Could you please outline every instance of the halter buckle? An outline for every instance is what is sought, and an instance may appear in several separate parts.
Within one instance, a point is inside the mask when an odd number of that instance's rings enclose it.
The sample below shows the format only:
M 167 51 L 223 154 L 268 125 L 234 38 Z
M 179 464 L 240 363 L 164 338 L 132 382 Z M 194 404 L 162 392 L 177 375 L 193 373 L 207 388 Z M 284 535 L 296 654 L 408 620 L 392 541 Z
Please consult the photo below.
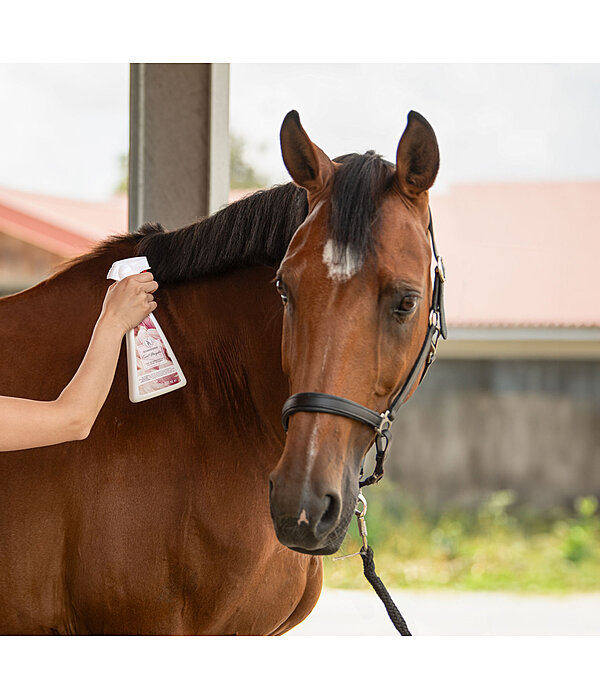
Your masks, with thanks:
M 426 367 L 432 364 L 436 357 L 437 347 L 441 333 L 439 324 L 436 324 L 436 332 L 433 337 L 431 343 L 431 348 L 426 361 Z
M 435 327 L 439 332 L 441 329 L 441 316 L 439 310 L 433 309 L 433 307 L 430 311 L 429 320 L 429 325 Z

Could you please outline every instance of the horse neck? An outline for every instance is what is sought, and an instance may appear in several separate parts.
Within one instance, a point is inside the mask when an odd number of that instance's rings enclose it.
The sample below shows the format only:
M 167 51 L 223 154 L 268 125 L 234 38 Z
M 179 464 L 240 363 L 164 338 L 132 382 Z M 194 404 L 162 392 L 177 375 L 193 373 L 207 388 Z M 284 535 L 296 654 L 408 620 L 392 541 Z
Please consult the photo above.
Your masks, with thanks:
M 280 410 L 288 392 L 288 382 L 282 371 L 280 354 L 282 313 L 280 302 L 272 284 L 274 269 L 265 267 L 249 267 L 222 274 L 174 285 L 164 285 L 156 294 L 158 305 L 156 315 L 188 380 L 187 396 L 195 413 L 204 413 L 236 432 L 257 431 L 283 441 L 280 425 Z
M 217 420 L 230 430 L 266 434 L 279 442 L 284 441 L 279 422 L 281 406 L 287 397 L 288 383 L 281 369 L 281 304 L 272 284 L 275 271 L 267 267 L 246 267 L 224 274 L 209 276 L 183 283 L 161 285 L 156 294 L 158 305 L 155 314 L 188 380 L 188 387 L 184 388 L 187 410 L 198 420 Z M 81 361 L 100 311 L 107 286 L 106 274 L 113 261 L 135 255 L 135 242 L 126 239 L 102 250 L 100 254 L 86 257 L 31 289 L 0 301 L 0 350 L 13 371 L 0 376 L 0 394 L 27 396 L 31 398 L 50 400 L 56 397 L 72 377 Z

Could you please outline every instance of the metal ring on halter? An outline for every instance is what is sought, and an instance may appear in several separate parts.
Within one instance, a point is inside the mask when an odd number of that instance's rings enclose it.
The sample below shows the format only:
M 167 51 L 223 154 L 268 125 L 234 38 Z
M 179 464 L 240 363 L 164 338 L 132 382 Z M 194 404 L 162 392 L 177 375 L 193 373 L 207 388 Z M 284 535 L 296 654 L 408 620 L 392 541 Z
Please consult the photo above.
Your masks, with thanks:
M 384 431 L 391 429 L 392 424 L 392 420 L 390 417 L 390 411 L 386 410 L 385 412 L 380 414 L 381 420 L 379 427 L 375 428 L 375 432 L 380 435 L 383 435 Z

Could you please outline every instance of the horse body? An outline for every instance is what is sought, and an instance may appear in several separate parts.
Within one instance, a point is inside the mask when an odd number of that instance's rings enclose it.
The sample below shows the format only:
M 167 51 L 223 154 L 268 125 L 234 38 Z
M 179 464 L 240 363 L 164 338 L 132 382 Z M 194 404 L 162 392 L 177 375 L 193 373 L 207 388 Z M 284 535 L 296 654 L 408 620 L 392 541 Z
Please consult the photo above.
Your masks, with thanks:
M 294 411 L 285 437 L 279 414 L 290 392 L 321 393 L 365 405 L 377 416 L 401 390 L 427 339 L 432 294 L 428 193 L 440 166 L 436 135 L 423 117 L 411 111 L 393 165 L 372 152 L 332 160 L 308 138 L 295 112 L 288 113 L 281 130 L 282 155 L 294 182 L 252 195 L 191 226 L 168 233 L 155 225 L 110 241 L 35 288 L 0 301 L 1 394 L 53 400 L 78 368 L 107 288 L 106 272 L 115 260 L 145 254 L 159 283 L 157 316 L 189 381 L 183 389 L 134 405 L 128 401 L 125 357 L 122 351 L 113 387 L 87 440 L 40 449 L 0 454 L 0 633 L 225 634 L 281 634 L 305 618 L 317 601 L 322 583 L 322 557 L 339 549 L 357 504 L 360 466 L 377 433 L 363 423 L 340 415 Z
M 41 449 L 0 454 L 0 633 L 279 634 L 303 619 L 316 603 L 321 587 L 321 559 L 292 552 L 277 541 L 269 516 L 267 477 L 281 454 L 283 439 L 278 408 L 287 396 L 287 381 L 280 368 L 281 309 L 270 285 L 274 270 L 255 267 L 161 289 L 159 319 L 188 377 L 188 388 L 134 406 L 128 401 L 125 357 L 120 358 L 114 386 L 87 440 Z M 0 393 L 43 399 L 55 398 L 79 364 L 106 287 L 105 274 L 113 260 L 134 255 L 133 245 L 122 244 L 98 256 L 82 262 L 49 281 L 0 303 L 0 325 L 3 329 L 5 369 L 0 380 Z M 30 351 L 32 338 L 44 339 L 34 359 Z

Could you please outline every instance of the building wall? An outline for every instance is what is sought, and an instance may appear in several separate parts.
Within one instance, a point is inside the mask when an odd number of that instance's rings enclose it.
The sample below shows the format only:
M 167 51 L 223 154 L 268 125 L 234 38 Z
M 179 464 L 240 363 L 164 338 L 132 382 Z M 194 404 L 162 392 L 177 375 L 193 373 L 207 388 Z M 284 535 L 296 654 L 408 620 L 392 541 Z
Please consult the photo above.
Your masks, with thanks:
M 451 505 L 474 505 L 491 492 L 501 489 L 514 489 L 520 502 L 539 507 L 568 504 L 577 496 L 600 493 L 600 363 L 588 361 L 522 360 L 438 360 L 417 392 L 399 412 L 394 427 L 394 437 L 386 467 L 387 476 L 420 501 L 432 507 Z
M 62 257 L 0 232 L 0 297 L 19 291 L 32 285 L 49 275 L 58 264 L 63 261 Z

